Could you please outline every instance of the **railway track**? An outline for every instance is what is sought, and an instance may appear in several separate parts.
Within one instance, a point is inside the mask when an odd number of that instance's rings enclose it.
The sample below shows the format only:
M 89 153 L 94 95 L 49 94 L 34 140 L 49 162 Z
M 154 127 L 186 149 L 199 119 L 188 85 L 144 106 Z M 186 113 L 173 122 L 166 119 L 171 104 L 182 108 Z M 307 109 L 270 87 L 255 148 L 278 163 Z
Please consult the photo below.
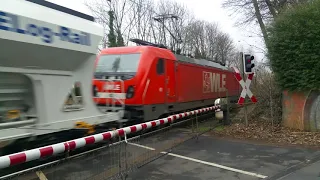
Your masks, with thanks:
M 54 156 L 45 158 L 35 161 L 28 162 L 18 165 L 6 168 L 0 171 L 0 180 L 7 179 L 11 179 L 26 173 L 32 171 L 54 165 L 54 164 L 61 163 L 65 161 L 80 157 L 92 152 L 100 150 L 104 148 L 111 147 L 119 144 L 125 141 L 124 137 L 115 137 L 117 138 L 110 141 L 105 141 L 87 146 L 65 153 L 58 154 Z M 180 119 L 180 120 L 173 123 L 163 125 L 159 127 L 154 127 L 149 129 L 127 135 L 127 140 L 133 140 L 142 137 L 146 138 L 153 135 L 161 133 L 172 128 L 177 128 L 175 127 L 184 128 L 191 128 L 192 126 L 196 127 L 196 123 L 190 120 L 197 118 L 194 114 L 193 116 L 185 118 Z M 214 111 L 210 111 L 197 115 L 198 123 L 201 124 L 209 120 L 212 120 L 212 117 L 214 117 Z M 216 122 L 212 127 L 218 126 L 222 122 Z

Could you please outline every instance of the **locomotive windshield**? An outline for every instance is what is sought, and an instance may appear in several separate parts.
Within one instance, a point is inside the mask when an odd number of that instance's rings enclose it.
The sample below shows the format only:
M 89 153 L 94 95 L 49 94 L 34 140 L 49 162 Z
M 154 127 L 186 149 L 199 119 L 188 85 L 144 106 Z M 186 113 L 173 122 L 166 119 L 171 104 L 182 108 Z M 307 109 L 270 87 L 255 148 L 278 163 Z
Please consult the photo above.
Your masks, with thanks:
M 140 53 L 136 53 L 134 54 L 116 54 L 102 55 L 98 61 L 96 68 L 96 73 L 116 72 L 137 72 L 137 70 L 141 54 Z

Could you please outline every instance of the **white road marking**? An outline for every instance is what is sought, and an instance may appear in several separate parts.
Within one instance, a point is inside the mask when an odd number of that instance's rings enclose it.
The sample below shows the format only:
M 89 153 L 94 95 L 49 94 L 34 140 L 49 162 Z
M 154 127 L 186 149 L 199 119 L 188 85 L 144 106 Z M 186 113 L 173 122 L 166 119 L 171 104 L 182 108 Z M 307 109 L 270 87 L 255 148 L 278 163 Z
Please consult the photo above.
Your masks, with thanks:
M 42 171 L 36 171 L 36 173 L 39 179 L 42 180 L 48 180 L 45 175 Z
M 166 154 L 172 156 L 187 160 L 188 160 L 199 163 L 215 167 L 231 171 L 256 177 L 261 178 L 266 178 L 269 176 L 265 176 L 260 174 L 250 172 L 237 169 L 221 165 L 214 163 L 204 161 L 188 157 L 172 153 L 165 152 L 161 152 L 162 154 Z M 139 147 L 144 148 L 150 150 L 157 150 L 151 147 L 141 145 L 133 143 L 128 143 L 128 144 Z
M 155 150 L 155 149 L 151 147 L 145 146 L 139 144 L 131 143 L 128 142 L 128 144 L 139 147 L 144 148 L 150 150 Z

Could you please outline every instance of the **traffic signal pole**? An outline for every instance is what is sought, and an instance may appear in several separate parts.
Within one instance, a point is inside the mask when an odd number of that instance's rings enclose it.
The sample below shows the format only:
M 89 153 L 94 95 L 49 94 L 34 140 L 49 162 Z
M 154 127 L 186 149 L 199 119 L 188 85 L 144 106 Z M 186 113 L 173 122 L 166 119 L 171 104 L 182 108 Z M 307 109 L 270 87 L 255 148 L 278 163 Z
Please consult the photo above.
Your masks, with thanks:
M 240 58 L 239 58 L 241 66 L 242 77 L 244 78 L 245 76 L 244 61 L 243 62 L 244 54 L 243 52 L 240 52 Z M 245 125 L 248 126 L 248 113 L 246 100 L 245 99 L 244 106 L 244 111 Z
M 254 56 L 253 56 L 249 54 L 245 54 L 242 52 L 240 52 L 240 63 L 241 65 L 240 70 L 235 67 L 233 67 L 235 74 L 234 72 L 235 77 L 241 86 L 242 87 L 242 91 L 239 98 L 238 103 L 240 105 L 244 105 L 244 111 L 245 121 L 245 125 L 248 126 L 248 114 L 246 96 L 248 95 L 250 99 L 253 103 L 257 103 L 257 99 L 256 98 L 253 94 L 249 87 L 250 87 L 251 82 L 253 79 L 254 74 L 253 69 L 255 65 L 254 64 L 252 61 L 254 60 Z M 245 74 L 247 74 L 247 78 L 245 78 Z M 242 77 L 241 74 L 241 70 L 242 72 Z

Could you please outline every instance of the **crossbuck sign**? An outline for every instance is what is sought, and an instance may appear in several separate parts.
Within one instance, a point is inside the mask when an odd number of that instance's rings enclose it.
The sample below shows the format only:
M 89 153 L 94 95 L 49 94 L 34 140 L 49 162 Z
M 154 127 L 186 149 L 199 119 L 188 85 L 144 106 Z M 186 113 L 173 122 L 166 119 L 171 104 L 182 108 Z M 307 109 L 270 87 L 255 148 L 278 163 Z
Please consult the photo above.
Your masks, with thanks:
M 255 96 L 253 94 L 249 88 L 250 85 L 254 75 L 254 73 L 252 73 L 248 74 L 248 77 L 246 82 L 244 82 L 238 69 L 234 67 L 233 68 L 235 72 L 235 77 L 240 84 L 243 89 L 242 91 L 239 99 L 238 102 L 239 105 L 243 105 L 243 104 L 245 100 L 246 95 L 248 95 L 252 102 L 255 103 L 257 102 L 257 100 Z

